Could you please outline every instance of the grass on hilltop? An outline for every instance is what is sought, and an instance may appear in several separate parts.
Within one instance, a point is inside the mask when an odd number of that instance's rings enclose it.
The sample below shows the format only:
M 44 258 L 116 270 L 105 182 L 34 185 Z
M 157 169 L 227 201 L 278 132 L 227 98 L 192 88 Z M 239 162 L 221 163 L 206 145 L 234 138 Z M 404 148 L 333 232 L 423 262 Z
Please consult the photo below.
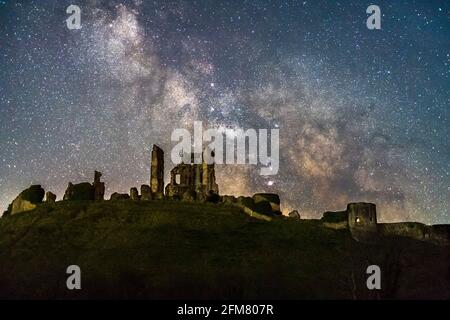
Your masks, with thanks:
M 43 204 L 34 210 L 0 219 L 0 298 L 152 298 L 177 299 L 187 298 L 214 299 L 309 298 L 313 299 L 330 298 L 382 298 L 449 297 L 448 280 L 443 281 L 447 256 L 441 248 L 414 241 L 390 241 L 378 246 L 369 246 L 355 242 L 347 231 L 325 229 L 318 220 L 294 221 L 281 217 L 268 222 L 249 217 L 238 208 L 221 204 L 205 204 L 164 201 L 119 201 L 63 201 L 52 204 Z M 366 276 L 365 271 L 368 264 L 379 264 L 384 271 L 383 290 L 376 295 L 365 288 Z M 73 264 L 80 265 L 82 272 L 82 291 L 68 291 L 66 287 L 66 267 Z

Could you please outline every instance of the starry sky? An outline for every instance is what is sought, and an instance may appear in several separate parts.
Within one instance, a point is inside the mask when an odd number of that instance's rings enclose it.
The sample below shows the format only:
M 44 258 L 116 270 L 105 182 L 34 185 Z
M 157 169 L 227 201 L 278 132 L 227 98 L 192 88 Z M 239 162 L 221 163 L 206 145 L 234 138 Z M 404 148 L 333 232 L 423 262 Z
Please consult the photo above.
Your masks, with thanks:
M 0 3 L 0 206 L 3 211 L 19 192 L 31 184 L 38 184 L 62 197 L 68 182 L 92 181 L 95 168 L 103 173 L 107 193 L 128 192 L 131 187 L 149 183 L 151 146 L 156 143 L 166 151 L 166 183 L 173 165 L 170 161 L 171 133 L 175 128 L 190 128 L 195 120 L 203 121 L 204 127 L 280 129 L 280 170 L 276 176 L 261 176 L 255 165 L 221 165 L 215 169 L 221 194 L 250 195 L 256 192 L 275 192 L 280 194 L 284 213 L 296 208 L 304 218 L 319 218 L 325 210 L 344 210 L 348 202 L 369 201 L 377 204 L 379 220 L 386 222 L 410 220 L 433 224 L 450 222 L 450 1 L 402 1 L 102 1 L 42 1 L 4 1 Z M 381 30 L 368 30 L 366 7 L 377 4 L 382 12 Z M 81 30 L 68 30 L 66 7 L 76 3 L 81 9 Z

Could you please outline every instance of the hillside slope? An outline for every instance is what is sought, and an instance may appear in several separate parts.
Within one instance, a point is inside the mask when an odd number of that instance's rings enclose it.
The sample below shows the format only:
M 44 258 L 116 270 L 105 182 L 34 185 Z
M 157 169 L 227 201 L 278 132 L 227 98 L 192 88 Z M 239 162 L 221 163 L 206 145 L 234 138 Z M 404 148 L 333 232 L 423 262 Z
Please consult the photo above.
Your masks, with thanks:
M 257 220 L 248 216 L 235 207 L 217 204 L 201 204 L 164 201 L 78 201 L 39 205 L 35 210 L 0 219 L 0 298 L 40 298 L 65 299 L 88 298 L 147 298 L 254 299 L 259 298 L 316 299 L 342 298 L 347 299 L 410 298 L 450 298 L 449 259 L 448 248 L 400 238 L 390 238 L 375 247 L 355 242 L 346 230 L 332 230 L 324 228 L 318 220 L 293 221 L 283 218 L 277 218 L 270 222 Z M 380 265 L 382 272 L 382 291 L 374 292 L 366 289 L 366 267 L 371 264 Z M 82 271 L 82 290 L 70 291 L 66 289 L 66 267 L 74 264 L 80 266 Z

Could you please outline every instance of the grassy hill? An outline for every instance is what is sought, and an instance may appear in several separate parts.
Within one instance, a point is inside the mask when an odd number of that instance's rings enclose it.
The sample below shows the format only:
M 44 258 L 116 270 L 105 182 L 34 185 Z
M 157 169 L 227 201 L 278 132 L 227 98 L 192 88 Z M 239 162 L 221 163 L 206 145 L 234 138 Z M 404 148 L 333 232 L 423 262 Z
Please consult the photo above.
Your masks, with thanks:
M 309 299 L 341 298 L 346 299 L 411 298 L 450 298 L 449 249 L 403 238 L 390 238 L 375 246 L 354 242 L 347 230 L 332 230 L 324 228 L 319 221 L 307 220 L 298 222 L 279 217 L 270 222 L 254 219 L 234 207 L 221 204 L 203 204 L 162 201 L 119 201 L 78 201 L 39 205 L 35 210 L 6 217 L 0 219 L 0 298 L 41 298 L 64 299 L 93 298 L 133 298 L 178 299 L 189 298 L 212 299 L 260 299 L 264 298 Z M 374 292 L 366 289 L 366 267 L 371 264 L 380 265 L 382 272 L 382 291 Z M 82 290 L 70 291 L 66 289 L 66 267 L 73 264 L 80 265 L 82 272 Z

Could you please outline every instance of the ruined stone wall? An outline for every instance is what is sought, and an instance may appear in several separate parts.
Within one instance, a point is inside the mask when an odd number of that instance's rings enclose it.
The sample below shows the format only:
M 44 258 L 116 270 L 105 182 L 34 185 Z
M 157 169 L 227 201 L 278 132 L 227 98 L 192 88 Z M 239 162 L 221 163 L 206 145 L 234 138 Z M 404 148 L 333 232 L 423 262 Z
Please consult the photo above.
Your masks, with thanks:
M 443 225 L 429 226 L 421 223 L 415 222 L 401 222 L 399 223 L 387 223 L 379 224 L 378 227 L 379 234 L 382 236 L 396 236 L 405 237 L 417 240 L 430 242 L 441 245 L 450 245 L 450 225 Z
M 215 179 L 215 175 L 214 164 L 209 165 L 204 162 L 200 164 L 191 164 L 181 163 L 171 170 L 170 176 L 171 174 L 170 182 L 166 187 L 166 196 L 171 197 L 182 197 L 188 190 L 196 193 L 199 199 L 206 199 L 206 198 L 210 192 L 218 194 L 219 189 Z M 179 176 L 179 181 L 177 181 L 177 176 Z

